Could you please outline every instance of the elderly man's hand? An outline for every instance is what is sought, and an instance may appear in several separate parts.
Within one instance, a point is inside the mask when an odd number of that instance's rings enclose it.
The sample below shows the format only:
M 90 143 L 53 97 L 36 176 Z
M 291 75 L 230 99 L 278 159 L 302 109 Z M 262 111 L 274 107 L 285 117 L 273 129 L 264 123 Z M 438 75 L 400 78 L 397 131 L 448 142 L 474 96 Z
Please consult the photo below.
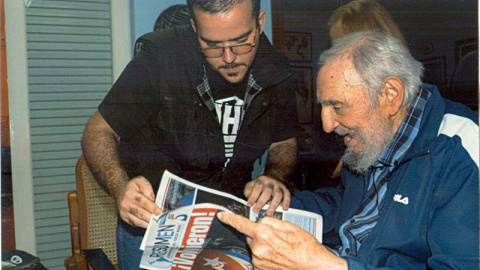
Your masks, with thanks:
M 287 210 L 290 204 L 290 198 L 291 194 L 287 187 L 280 181 L 265 175 L 263 175 L 251 181 L 246 185 L 244 190 L 244 194 L 247 199 L 247 206 L 254 206 L 253 210 L 258 213 L 265 204 L 269 203 L 269 206 L 267 210 L 267 215 L 272 216 L 276 208 L 281 204 L 283 209 Z
M 152 214 L 157 215 L 163 214 L 161 210 L 155 203 L 155 197 L 152 186 L 146 178 L 139 176 L 131 180 L 125 185 L 116 201 L 120 216 L 124 221 L 133 226 L 147 228 L 149 222 L 151 218 Z
M 255 223 L 242 216 L 226 212 L 222 212 L 216 215 L 220 221 L 233 227 L 247 236 L 247 242 L 252 251 L 255 269 L 342 269 L 348 269 L 346 261 L 342 259 L 327 249 L 321 244 L 309 233 L 292 223 L 279 220 L 267 217 L 262 219 L 259 223 Z

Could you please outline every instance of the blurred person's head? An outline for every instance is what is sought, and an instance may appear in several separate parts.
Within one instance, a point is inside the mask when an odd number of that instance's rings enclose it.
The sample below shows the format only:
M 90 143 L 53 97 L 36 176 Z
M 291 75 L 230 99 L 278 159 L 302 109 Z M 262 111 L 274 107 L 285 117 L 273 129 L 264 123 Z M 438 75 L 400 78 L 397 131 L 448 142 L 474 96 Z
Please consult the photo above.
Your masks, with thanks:
M 254 60 L 257 52 L 266 17 L 264 11 L 260 11 L 260 0 L 188 0 L 187 4 L 192 18 L 191 23 L 192 27 L 197 34 L 199 45 L 204 56 L 209 65 L 228 81 L 232 83 L 238 83 L 244 79 Z
M 164 29 L 182 25 L 186 25 L 190 23 L 190 15 L 188 11 L 187 5 L 173 5 L 162 11 L 155 22 L 153 31 L 156 31 Z M 136 41 L 134 48 L 134 55 L 140 53 L 144 45 L 141 39 Z
M 186 25 L 190 23 L 191 18 L 188 9 L 187 5 L 183 4 L 179 4 L 177 5 L 173 5 L 161 12 L 154 25 L 154 31 L 180 25 Z
M 323 52 L 319 59 L 320 70 L 317 77 L 317 98 L 322 107 L 321 115 L 323 128 L 327 133 L 334 132 L 343 137 L 345 144 L 347 148 L 343 157 L 344 162 L 354 171 L 363 174 L 375 163 L 391 142 L 406 114 L 410 105 L 419 92 L 421 85 L 421 78 L 423 71 L 422 65 L 412 57 L 407 48 L 391 35 L 383 31 L 362 31 L 349 34 L 337 40 L 330 49 Z
M 379 29 L 389 33 L 399 40 L 403 45 L 407 47 L 407 44 L 405 39 L 388 11 L 375 0 L 354 0 L 336 9 L 330 18 L 328 24 L 330 28 L 330 37 L 333 44 L 336 40 L 350 33 L 358 31 L 363 31 Z

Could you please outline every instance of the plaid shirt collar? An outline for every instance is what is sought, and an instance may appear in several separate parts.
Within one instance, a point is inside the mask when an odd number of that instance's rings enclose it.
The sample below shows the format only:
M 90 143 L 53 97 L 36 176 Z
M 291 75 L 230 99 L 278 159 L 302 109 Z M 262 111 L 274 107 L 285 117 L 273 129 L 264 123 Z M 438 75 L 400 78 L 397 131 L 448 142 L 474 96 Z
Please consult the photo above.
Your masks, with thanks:
M 403 156 L 410 147 L 419 132 L 419 128 L 426 103 L 431 95 L 432 94 L 422 87 L 421 88 L 419 93 L 412 103 L 405 117 L 395 135 L 393 140 L 377 161 L 374 167 L 385 166 L 389 167 L 391 171 L 397 163 L 398 164 Z
M 203 66 L 203 82 L 197 86 L 197 91 L 200 97 L 204 103 L 208 108 L 213 115 L 217 118 L 217 114 L 215 112 L 215 108 L 214 101 L 209 83 L 205 66 Z M 243 116 L 246 111 L 251 103 L 255 96 L 259 94 L 262 88 L 256 81 L 253 77 L 252 71 L 247 75 L 248 79 L 247 86 L 244 98 L 244 104 L 242 108 L 243 111 L 242 116 L 243 121 Z

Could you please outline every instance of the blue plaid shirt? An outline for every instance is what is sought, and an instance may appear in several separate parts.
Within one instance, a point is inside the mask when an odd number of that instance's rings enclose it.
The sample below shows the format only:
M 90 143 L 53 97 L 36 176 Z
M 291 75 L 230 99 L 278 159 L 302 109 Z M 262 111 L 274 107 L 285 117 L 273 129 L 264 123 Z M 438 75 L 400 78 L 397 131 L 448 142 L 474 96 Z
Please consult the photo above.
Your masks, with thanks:
M 382 208 L 387 187 L 387 176 L 399 162 L 411 145 L 418 133 L 421 120 L 426 103 L 431 94 L 422 87 L 418 95 L 410 107 L 405 117 L 395 135 L 393 140 L 374 165 L 366 174 L 368 181 L 367 191 L 361 205 L 353 217 L 341 225 L 339 234 L 343 245 L 339 249 L 339 255 L 344 256 L 356 256 L 359 249 L 363 241 L 376 224 L 379 217 L 379 213 Z

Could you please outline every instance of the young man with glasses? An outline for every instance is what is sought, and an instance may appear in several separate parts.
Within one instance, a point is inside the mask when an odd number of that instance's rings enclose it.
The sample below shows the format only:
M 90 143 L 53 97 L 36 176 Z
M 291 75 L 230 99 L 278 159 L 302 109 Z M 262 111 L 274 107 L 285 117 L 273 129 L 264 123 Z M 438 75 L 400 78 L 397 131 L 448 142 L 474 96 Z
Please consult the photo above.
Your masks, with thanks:
M 296 137 L 299 133 L 293 79 L 290 73 L 286 57 L 273 48 L 263 33 L 266 16 L 264 11 L 260 11 L 260 0 L 187 0 L 192 17 L 191 26 L 172 28 L 148 34 L 141 38 L 143 50 L 131 61 L 101 104 L 98 111 L 87 124 L 82 141 L 85 158 L 96 178 L 117 201 L 120 216 L 117 240 L 119 263 L 122 269 L 138 268 L 141 254 L 138 248 L 151 215 L 162 213 L 153 200 L 161 177 L 165 169 L 199 184 L 249 198 L 249 204 L 258 208 L 270 201 L 269 214 L 279 205 L 286 209 L 290 202 L 290 193 L 284 184 L 295 166 L 296 146 Z M 264 174 L 251 181 L 253 165 L 264 153 L 269 150 Z

